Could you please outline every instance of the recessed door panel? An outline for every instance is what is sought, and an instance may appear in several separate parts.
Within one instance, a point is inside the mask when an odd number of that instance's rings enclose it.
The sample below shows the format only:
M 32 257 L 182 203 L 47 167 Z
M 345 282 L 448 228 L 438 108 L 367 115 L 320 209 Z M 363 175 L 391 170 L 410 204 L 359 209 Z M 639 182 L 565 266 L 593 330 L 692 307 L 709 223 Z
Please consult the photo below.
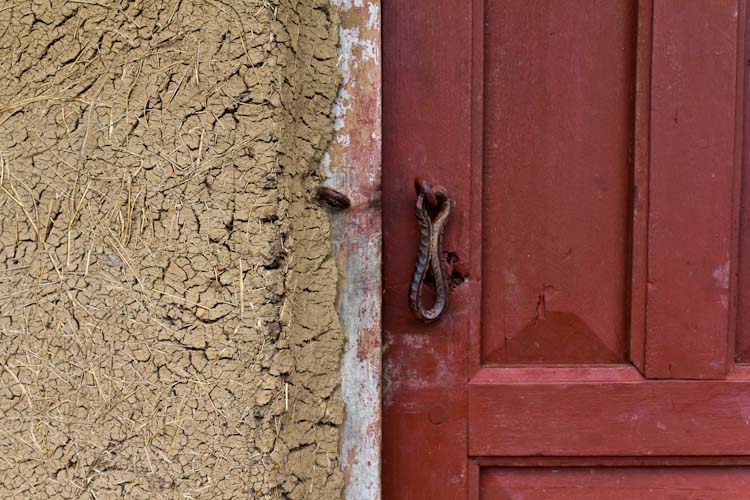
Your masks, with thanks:
M 483 360 L 485 364 L 540 364 L 617 363 L 625 361 L 626 343 L 631 167 L 635 78 L 636 2 L 628 1 L 604 2 L 571 0 L 550 2 L 545 1 L 505 0 L 485 4 L 483 180 Z
M 693 500 L 723 500 L 746 499 L 750 490 L 750 469 L 746 467 L 594 467 L 543 468 L 494 468 L 482 469 L 480 473 L 480 499 L 485 500 L 559 500 L 564 499 L 587 500 L 662 500 L 666 499 Z

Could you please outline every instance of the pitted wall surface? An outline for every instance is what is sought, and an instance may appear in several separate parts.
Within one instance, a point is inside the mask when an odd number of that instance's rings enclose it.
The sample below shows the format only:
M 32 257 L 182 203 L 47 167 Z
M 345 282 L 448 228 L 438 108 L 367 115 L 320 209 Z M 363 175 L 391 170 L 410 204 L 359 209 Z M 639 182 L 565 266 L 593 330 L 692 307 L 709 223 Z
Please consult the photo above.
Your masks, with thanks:
M 335 311 L 337 272 L 330 250 L 328 218 L 311 196 L 320 182 L 318 164 L 334 132 L 331 108 L 340 80 L 337 68 L 338 15 L 324 0 L 120 2 L 4 2 L 0 8 L 0 498 L 339 498 L 343 485 L 338 453 L 339 429 L 345 413 L 340 399 L 339 372 L 342 337 Z

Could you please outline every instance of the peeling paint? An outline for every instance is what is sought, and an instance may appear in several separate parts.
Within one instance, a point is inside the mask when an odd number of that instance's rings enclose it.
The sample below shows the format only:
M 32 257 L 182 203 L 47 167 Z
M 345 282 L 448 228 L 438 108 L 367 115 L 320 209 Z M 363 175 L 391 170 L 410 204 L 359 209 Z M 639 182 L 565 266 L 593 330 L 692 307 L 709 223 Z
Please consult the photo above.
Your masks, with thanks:
M 728 260 L 713 271 L 712 275 L 716 283 L 717 287 L 724 289 L 728 289 L 730 282 L 730 261 Z
M 712 275 L 718 288 L 725 292 L 719 296 L 719 301 L 724 309 L 729 309 L 729 298 L 728 294 L 730 283 L 730 268 L 731 264 L 730 260 L 728 260 L 713 271 Z
M 345 497 L 349 500 L 379 500 L 381 496 L 381 355 L 381 243 L 382 235 L 380 206 L 381 132 L 380 4 L 379 0 L 331 0 L 341 11 L 339 66 L 344 80 L 334 107 L 336 136 L 321 164 L 329 186 L 346 194 L 353 203 L 350 209 L 331 215 L 333 248 L 338 267 L 342 271 L 337 308 L 347 341 L 342 364 L 342 393 L 347 409 L 342 442 L 342 466 L 347 478 Z

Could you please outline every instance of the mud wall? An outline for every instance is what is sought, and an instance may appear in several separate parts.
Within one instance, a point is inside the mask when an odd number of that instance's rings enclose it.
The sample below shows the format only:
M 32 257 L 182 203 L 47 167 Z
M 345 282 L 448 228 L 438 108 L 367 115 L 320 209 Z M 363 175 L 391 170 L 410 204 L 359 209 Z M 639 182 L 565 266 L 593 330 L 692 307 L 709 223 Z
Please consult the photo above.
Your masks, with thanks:
M 264 0 L 237 2 L 223 0 L 16 2 L 5 0 L 0 7 L 0 498 L 339 498 L 343 483 L 338 454 L 339 428 L 343 418 L 338 371 L 342 340 L 334 308 L 337 274 L 330 252 L 328 218 L 311 196 L 319 182 L 318 163 L 333 133 L 331 107 L 337 91 L 337 13 L 323 0 Z

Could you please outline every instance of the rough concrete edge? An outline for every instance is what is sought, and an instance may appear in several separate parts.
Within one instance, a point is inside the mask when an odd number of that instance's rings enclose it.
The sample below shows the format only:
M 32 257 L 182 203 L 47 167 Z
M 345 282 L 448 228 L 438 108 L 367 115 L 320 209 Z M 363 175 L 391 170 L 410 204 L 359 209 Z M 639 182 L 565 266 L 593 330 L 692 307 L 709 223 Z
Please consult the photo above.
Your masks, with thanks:
M 379 500 L 381 496 L 381 249 L 382 234 L 380 201 L 381 197 L 381 61 L 380 0 L 330 0 L 341 12 L 339 66 L 344 79 L 334 106 L 335 120 L 335 137 L 322 163 L 327 185 L 348 195 L 353 203 L 350 209 L 332 215 L 332 241 L 334 255 L 341 274 L 337 307 L 346 341 L 341 370 L 342 395 L 347 408 L 341 445 L 342 466 L 347 479 L 345 498 L 349 500 Z

